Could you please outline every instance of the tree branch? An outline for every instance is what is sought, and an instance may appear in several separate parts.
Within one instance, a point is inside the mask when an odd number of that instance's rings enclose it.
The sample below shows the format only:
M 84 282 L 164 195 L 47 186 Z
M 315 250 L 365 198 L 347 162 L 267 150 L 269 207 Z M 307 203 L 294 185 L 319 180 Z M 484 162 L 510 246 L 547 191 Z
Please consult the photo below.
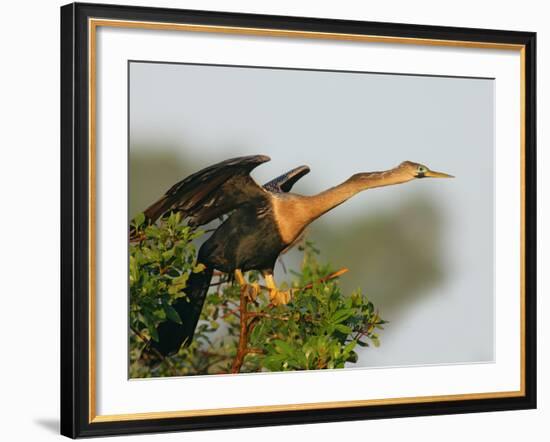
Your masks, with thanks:
M 240 289 L 240 300 L 238 308 L 226 312 L 222 317 L 222 320 L 231 315 L 239 313 L 240 325 L 239 339 L 238 343 L 237 352 L 231 368 L 231 373 L 239 373 L 244 361 L 246 354 L 263 354 L 262 349 L 254 349 L 248 348 L 248 337 L 256 323 L 261 318 L 266 318 L 284 320 L 288 320 L 288 318 L 283 316 L 274 316 L 268 313 L 262 312 L 248 312 L 248 285 L 244 284 Z M 312 288 L 314 284 L 331 280 L 336 278 L 344 274 L 350 270 L 346 268 L 342 268 L 337 271 L 304 286 L 293 290 L 296 291 L 302 291 Z M 260 289 L 267 290 L 267 287 L 261 286 Z M 273 307 L 273 304 L 269 304 L 268 307 Z
M 321 278 L 314 282 L 305 285 L 305 286 L 295 289 L 293 290 L 297 291 L 301 291 L 305 290 L 310 289 L 317 283 L 326 282 L 333 279 L 337 278 L 346 273 L 350 270 L 346 267 L 342 267 L 342 268 L 330 274 L 323 278 Z
M 247 285 L 242 285 L 240 292 L 240 303 L 239 307 L 240 317 L 240 330 L 238 347 L 236 356 L 232 364 L 231 373 L 239 373 L 243 363 L 247 352 L 248 338 L 248 306 Z

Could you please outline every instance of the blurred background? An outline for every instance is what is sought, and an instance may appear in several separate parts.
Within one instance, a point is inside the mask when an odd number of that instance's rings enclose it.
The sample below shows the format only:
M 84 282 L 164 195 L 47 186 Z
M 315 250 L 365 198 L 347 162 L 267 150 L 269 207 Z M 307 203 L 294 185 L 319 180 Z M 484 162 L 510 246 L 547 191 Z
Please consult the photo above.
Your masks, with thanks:
M 321 251 L 321 259 L 338 268 L 345 266 L 351 270 L 340 280 L 345 291 L 361 288 L 377 306 L 383 319 L 390 321 L 380 335 L 381 347 L 361 349 L 357 366 L 368 367 L 494 361 L 494 259 L 494 141 L 493 132 L 494 110 L 493 80 L 361 73 L 351 73 L 134 62 L 130 63 L 129 109 L 130 113 L 129 218 L 160 197 L 173 183 L 206 166 L 231 157 L 253 154 L 268 154 L 273 160 L 255 169 L 253 176 L 261 184 L 302 163 L 311 166 L 311 173 L 296 184 L 292 191 L 311 195 L 341 182 L 354 173 L 389 169 L 406 160 L 422 163 L 433 169 L 456 175 L 454 180 L 422 180 L 363 192 L 312 223 L 306 234 Z M 298 266 L 300 252 L 293 250 L 284 255 L 275 272 L 279 281 L 291 278 L 284 271 Z

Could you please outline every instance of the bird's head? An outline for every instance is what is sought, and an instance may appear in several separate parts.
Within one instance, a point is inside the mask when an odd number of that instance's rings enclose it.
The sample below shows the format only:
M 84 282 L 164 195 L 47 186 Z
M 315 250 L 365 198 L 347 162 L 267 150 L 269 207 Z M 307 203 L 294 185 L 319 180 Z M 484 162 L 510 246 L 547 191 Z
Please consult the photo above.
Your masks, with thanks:
M 408 175 L 411 179 L 418 178 L 454 178 L 454 176 L 441 172 L 431 170 L 425 165 L 409 161 L 403 161 L 397 168 L 402 173 Z

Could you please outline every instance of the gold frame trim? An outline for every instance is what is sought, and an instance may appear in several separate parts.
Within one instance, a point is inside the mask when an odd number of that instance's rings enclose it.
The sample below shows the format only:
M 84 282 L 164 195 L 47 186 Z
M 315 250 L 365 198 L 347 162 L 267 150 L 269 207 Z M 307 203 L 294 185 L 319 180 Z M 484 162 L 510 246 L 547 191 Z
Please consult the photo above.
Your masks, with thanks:
M 366 35 L 239 27 L 102 19 L 88 18 L 89 52 L 88 62 L 89 110 L 89 233 L 89 368 L 89 405 L 88 422 L 92 423 L 223 415 L 234 415 L 250 413 L 307 410 L 317 410 L 330 408 L 359 407 L 379 405 L 409 404 L 433 402 L 521 397 L 526 395 L 525 348 L 525 175 L 525 117 L 526 95 L 525 65 L 526 50 L 525 45 L 482 42 Z M 103 415 L 96 415 L 96 311 L 96 286 L 95 282 L 96 268 L 96 192 L 96 31 L 99 26 L 108 27 L 195 32 L 316 39 L 429 46 L 437 46 L 520 51 L 520 183 L 521 203 L 520 258 L 520 390 L 512 391 L 377 399 L 242 407 Z

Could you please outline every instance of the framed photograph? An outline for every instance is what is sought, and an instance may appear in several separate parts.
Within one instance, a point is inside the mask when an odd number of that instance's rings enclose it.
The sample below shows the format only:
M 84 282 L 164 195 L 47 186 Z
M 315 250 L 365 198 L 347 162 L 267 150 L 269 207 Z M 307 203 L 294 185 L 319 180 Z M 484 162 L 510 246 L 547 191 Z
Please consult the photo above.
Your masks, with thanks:
M 536 408 L 536 264 L 535 33 L 91 4 L 72 4 L 61 7 L 61 433 L 73 437 L 303 423 Z

